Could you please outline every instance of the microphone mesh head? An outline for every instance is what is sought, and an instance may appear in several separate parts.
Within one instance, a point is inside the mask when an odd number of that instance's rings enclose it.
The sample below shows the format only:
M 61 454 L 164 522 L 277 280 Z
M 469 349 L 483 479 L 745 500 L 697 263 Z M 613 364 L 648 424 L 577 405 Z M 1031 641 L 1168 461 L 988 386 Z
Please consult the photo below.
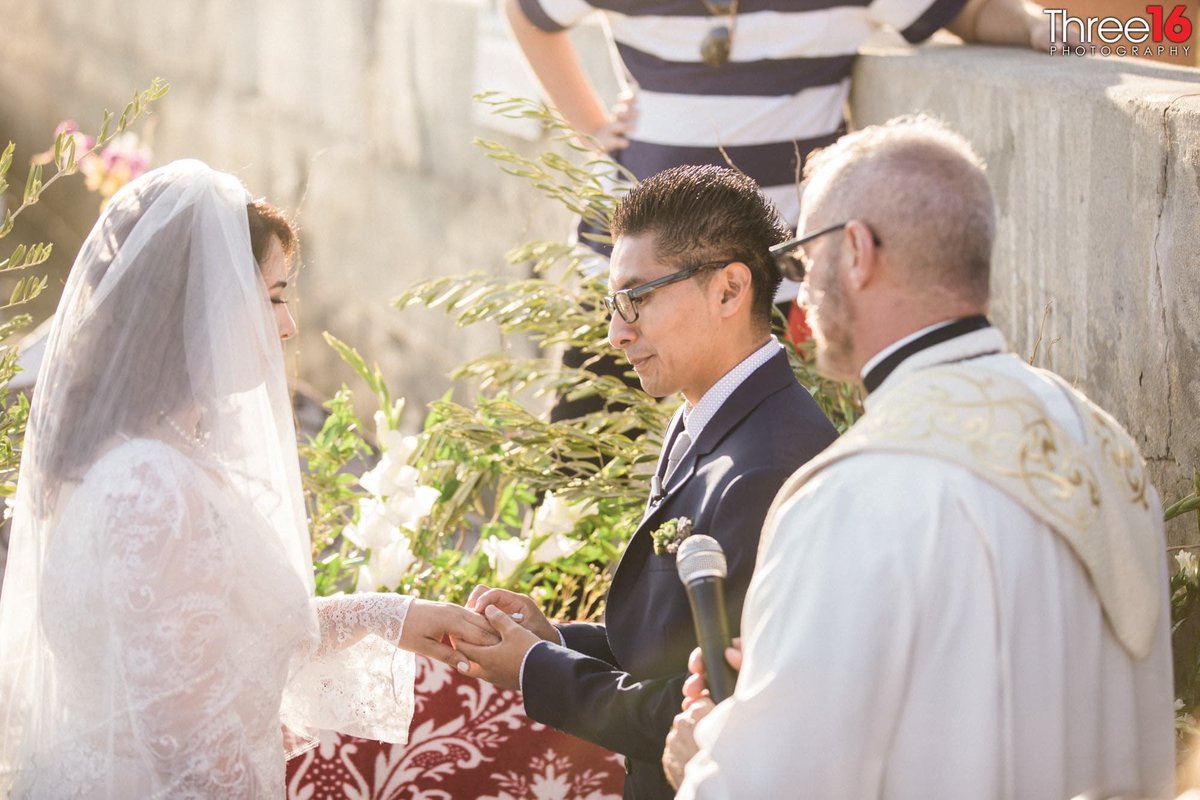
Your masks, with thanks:
M 720 544 L 713 537 L 701 534 L 694 534 L 684 539 L 679 546 L 676 556 L 678 574 L 684 585 L 700 577 L 716 577 L 725 578 L 727 574 L 727 562 Z

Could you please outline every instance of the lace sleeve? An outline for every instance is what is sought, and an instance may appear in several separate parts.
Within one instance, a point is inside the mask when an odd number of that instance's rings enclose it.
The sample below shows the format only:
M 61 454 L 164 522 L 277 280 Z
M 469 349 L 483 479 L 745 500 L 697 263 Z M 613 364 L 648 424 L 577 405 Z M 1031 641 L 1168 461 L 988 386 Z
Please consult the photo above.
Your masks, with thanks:
M 386 593 L 365 593 L 361 594 L 314 598 L 320 627 L 321 641 L 315 656 L 319 658 L 333 652 L 353 645 L 369 634 L 374 634 L 392 645 L 398 644 L 411 597 Z
M 400 744 L 406 742 L 413 711 L 414 655 L 396 647 L 412 598 L 395 594 L 366 593 L 314 598 L 322 638 L 317 650 L 294 670 L 284 696 L 282 717 L 287 726 L 298 733 L 311 735 L 316 730 L 326 729 L 356 736 Z
M 148 777 L 163 796 L 258 796 L 256 772 L 248 759 L 244 727 L 235 707 L 243 686 L 226 633 L 230 592 L 217 535 L 190 507 L 182 467 L 170 459 L 145 459 L 106 479 L 110 481 L 96 510 L 100 522 L 99 541 L 111 679 L 113 720 L 127 719 L 144 763 L 154 774 Z

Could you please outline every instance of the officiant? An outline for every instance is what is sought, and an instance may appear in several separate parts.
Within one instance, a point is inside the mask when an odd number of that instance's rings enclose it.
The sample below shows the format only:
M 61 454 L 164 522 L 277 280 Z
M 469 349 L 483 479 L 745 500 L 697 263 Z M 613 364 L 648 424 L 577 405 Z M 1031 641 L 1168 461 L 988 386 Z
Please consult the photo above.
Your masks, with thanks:
M 789 263 L 803 269 L 820 369 L 832 377 L 861 382 L 867 391 L 866 414 L 845 436 L 786 483 L 768 516 L 742 622 L 744 661 L 734 697 L 716 707 L 700 699 L 676 719 L 665 761 L 675 779 L 697 742 L 678 797 L 971 798 L 1159 797 L 1171 795 L 1174 748 L 1167 580 L 1161 505 L 1136 444 L 1117 421 L 1057 375 L 1025 364 L 986 317 L 996 210 L 982 163 L 965 139 L 932 119 L 902 119 L 850 134 L 811 162 L 800 230 L 804 234 Z

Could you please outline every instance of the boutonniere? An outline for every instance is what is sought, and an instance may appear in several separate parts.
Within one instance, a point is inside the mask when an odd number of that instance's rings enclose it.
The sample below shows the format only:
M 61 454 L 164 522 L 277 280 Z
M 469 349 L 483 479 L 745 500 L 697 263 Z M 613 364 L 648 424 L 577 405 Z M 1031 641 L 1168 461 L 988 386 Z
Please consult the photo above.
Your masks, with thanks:
M 675 554 L 680 544 L 685 539 L 693 533 L 693 524 L 689 517 L 679 517 L 668 520 L 651 533 L 655 555 Z

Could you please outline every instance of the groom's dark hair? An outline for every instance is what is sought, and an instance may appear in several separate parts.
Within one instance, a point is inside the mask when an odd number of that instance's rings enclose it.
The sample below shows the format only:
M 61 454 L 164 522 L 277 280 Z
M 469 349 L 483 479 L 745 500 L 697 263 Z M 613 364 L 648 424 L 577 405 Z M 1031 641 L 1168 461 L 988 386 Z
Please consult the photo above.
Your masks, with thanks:
M 774 294 L 781 280 L 779 270 L 769 252 L 770 247 L 789 238 L 791 231 L 780 221 L 778 211 L 753 180 L 737 170 L 709 165 L 674 167 L 647 178 L 632 189 L 619 203 L 613 215 L 610 228 L 614 240 L 626 236 L 649 234 L 654 237 L 655 256 L 680 270 L 697 263 L 724 259 L 743 262 L 750 269 L 753 294 L 750 318 L 765 329 L 770 325 Z M 707 272 L 697 277 L 702 281 L 710 279 L 713 273 Z

